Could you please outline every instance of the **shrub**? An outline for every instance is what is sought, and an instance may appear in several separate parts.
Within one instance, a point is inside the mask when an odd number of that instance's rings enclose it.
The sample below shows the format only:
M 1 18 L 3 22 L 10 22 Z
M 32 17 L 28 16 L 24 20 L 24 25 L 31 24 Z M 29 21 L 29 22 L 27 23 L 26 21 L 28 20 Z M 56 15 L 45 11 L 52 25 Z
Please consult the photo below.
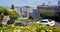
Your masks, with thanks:
M 19 16 L 17 12 L 13 10 L 12 12 L 11 10 L 9 14 L 11 19 L 17 19 Z
M 46 26 L 39 24 L 34 24 L 31 26 L 15 26 L 9 25 L 1 27 L 0 26 L 0 30 L 2 30 L 4 32 L 7 30 L 7 31 L 12 32 L 16 31 L 25 32 L 44 32 L 48 30 L 52 30 L 54 32 L 60 32 L 60 28 L 58 28 L 52 29 L 55 27 Z

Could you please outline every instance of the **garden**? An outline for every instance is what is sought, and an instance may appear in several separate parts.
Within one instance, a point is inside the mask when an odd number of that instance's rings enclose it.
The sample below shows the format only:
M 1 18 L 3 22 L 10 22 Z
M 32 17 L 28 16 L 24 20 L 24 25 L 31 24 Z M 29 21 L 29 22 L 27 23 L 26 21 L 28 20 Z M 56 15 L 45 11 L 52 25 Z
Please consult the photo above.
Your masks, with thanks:
M 55 32 L 60 32 L 60 28 L 53 27 L 41 25 L 42 24 L 34 24 L 30 26 L 18 26 L 10 25 L 4 26 L 4 24 L 1 28 L 0 26 L 0 31 L 5 32 L 45 32 L 49 31 L 52 32 L 50 31 Z
M 58 28 L 53 26 L 51 27 L 51 26 L 46 26 L 41 24 L 33 24 L 29 26 L 17 26 L 13 24 L 7 24 L 7 25 L 4 25 L 0 23 L 0 32 L 60 32 L 60 28 Z M 35 22 L 39 20 L 32 20 L 32 19 L 23 19 L 23 20 L 18 20 L 18 17 L 19 17 L 18 13 L 16 13 L 16 11 L 14 10 L 14 8 L 12 8 L 13 11 L 10 11 L 6 9 L 6 8 L 0 7 L 0 22 L 2 22 L 4 16 L 8 15 L 10 17 L 10 21 L 11 19 L 14 20 L 15 23 L 19 23 L 19 22 L 27 22 L 28 23 L 28 22 Z M 4 19 L 5 21 L 7 18 Z M 53 15 L 53 16 L 55 16 Z M 54 13 L 53 13 L 54 14 Z M 42 15 L 43 16 L 43 15 Z M 49 16 L 49 15 L 48 15 Z

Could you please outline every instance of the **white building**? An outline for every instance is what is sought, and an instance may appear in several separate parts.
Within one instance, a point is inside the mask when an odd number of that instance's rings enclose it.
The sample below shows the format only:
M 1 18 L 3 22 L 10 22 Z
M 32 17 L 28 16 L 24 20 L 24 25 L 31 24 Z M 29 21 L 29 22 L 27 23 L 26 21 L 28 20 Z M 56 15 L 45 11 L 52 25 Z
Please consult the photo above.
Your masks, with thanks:
M 36 9 L 33 9 L 31 15 L 30 16 L 34 19 L 40 19 L 40 11 Z
M 20 19 L 28 19 L 30 15 L 30 11 L 32 11 L 32 8 L 28 6 L 23 6 L 25 7 L 15 7 L 16 13 L 17 11 L 20 16 Z

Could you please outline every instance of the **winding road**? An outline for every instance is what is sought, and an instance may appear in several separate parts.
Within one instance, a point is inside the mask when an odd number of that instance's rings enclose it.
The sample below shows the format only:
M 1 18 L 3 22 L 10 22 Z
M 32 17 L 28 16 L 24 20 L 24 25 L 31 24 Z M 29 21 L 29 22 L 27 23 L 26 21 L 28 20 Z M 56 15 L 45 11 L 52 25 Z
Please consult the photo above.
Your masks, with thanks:
M 56 27 L 60 28 L 60 23 L 56 22 L 55 27 Z
M 56 27 L 60 28 L 60 23 L 58 22 L 54 22 L 56 23 L 55 26 Z M 26 24 L 30 25 L 29 26 L 35 23 L 36 22 L 31 23 L 33 22 L 30 22 Z M 7 22 L 2 22 L 2 24 L 7 25 Z

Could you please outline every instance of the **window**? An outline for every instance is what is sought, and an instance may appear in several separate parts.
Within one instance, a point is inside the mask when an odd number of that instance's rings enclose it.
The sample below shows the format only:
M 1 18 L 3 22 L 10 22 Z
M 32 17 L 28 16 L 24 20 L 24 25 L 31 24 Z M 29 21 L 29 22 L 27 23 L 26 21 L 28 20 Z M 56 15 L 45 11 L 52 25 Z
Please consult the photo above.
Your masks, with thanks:
M 53 20 L 50 19 L 47 21 L 51 22 Z
M 43 23 L 49 23 L 46 21 L 40 21 Z

